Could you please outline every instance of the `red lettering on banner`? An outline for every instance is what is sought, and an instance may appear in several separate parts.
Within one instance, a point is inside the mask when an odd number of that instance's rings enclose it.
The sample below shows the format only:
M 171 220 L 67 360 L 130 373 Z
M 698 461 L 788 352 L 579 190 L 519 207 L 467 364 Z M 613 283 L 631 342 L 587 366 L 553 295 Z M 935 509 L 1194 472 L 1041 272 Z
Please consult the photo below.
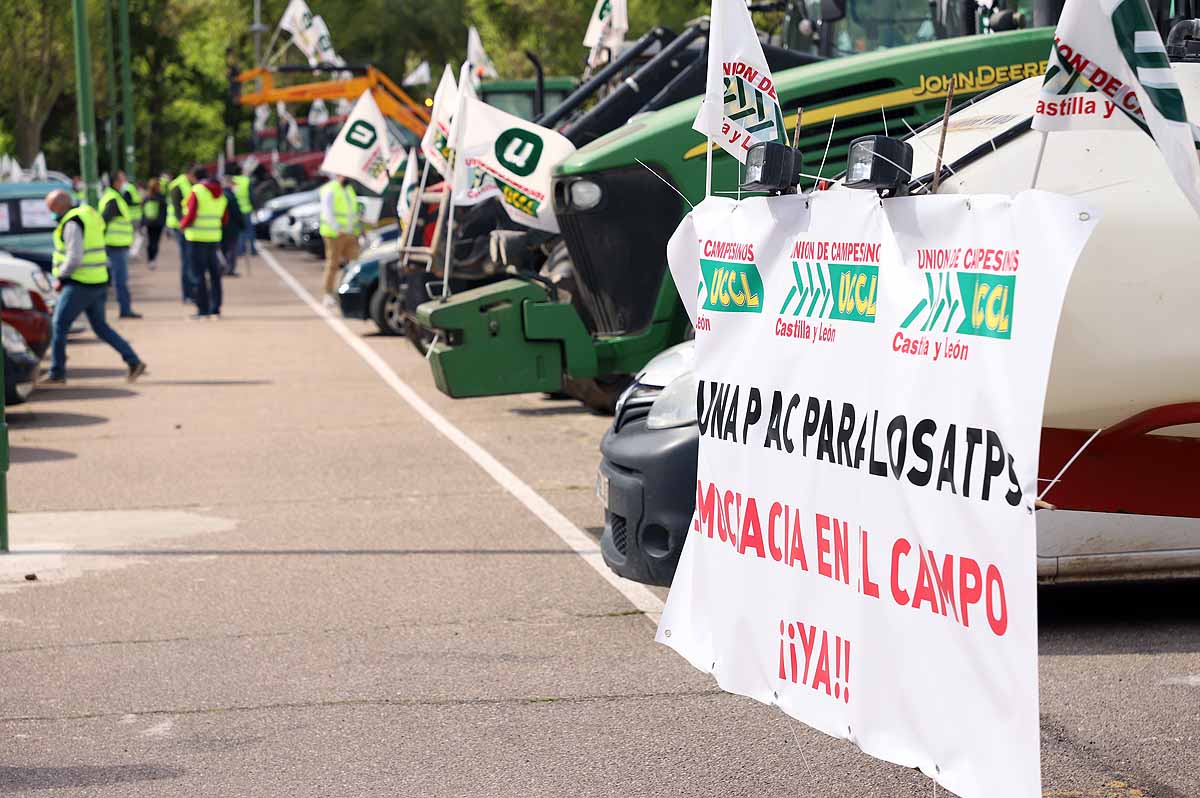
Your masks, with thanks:
M 804 685 L 846 703 L 850 700 L 850 671 L 851 649 L 849 640 L 826 630 L 799 621 L 791 622 L 780 619 L 779 624 L 779 637 L 778 676 L 780 680 Z M 803 656 L 803 669 L 799 663 Z

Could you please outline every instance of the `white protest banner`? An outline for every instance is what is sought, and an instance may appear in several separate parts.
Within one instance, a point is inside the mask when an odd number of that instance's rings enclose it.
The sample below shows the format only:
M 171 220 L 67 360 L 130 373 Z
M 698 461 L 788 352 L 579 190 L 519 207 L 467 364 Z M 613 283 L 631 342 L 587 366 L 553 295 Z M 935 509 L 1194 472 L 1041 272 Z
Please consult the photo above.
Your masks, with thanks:
M 402 86 L 406 87 L 419 86 L 428 84 L 432 80 L 430 64 L 426 61 L 423 61 L 403 79 Z
M 1128 119 L 1154 138 L 1179 187 L 1200 214 L 1200 160 L 1197 155 L 1197 127 L 1190 123 L 1182 94 L 1146 0 L 1068 0 L 1063 8 L 1032 125 L 1034 129 L 1046 131 L 1073 129 L 1122 127 Z
M 416 193 L 419 189 L 420 178 L 417 153 L 415 148 L 408 151 L 407 162 L 400 190 L 397 206 L 398 217 L 402 225 L 407 223 L 410 216 Z
M 624 42 L 628 26 L 627 0 L 597 0 L 594 10 L 583 39 L 583 46 L 589 48 L 588 65 L 594 67 L 600 64 L 599 53 L 605 49 L 615 53 Z
M 1072 269 L 1098 218 L 1077 199 L 1031 190 L 1016 196 L 923 196 L 881 200 L 872 192 L 832 191 L 743 201 L 710 197 L 685 218 L 667 247 L 673 277 L 696 328 L 696 395 L 699 433 L 697 507 L 656 637 L 733 693 L 749 696 L 884 760 L 919 769 L 962 798 L 1036 798 L 1040 797 L 1035 524 L 1034 508 L 1043 402 L 1060 311 Z
M 693 124 L 693 129 L 711 138 L 726 152 L 745 164 L 749 146 L 760 141 L 787 142 L 783 115 L 771 73 L 749 11 L 743 0 L 712 0 L 706 87 L 705 96 Z
M 253 125 L 253 132 L 259 133 L 266 128 L 270 118 L 270 106 L 266 104 L 255 106 Z
M 434 96 L 431 118 L 421 142 L 421 150 L 432 167 L 445 178 L 452 177 L 449 163 L 450 153 L 448 143 L 452 118 L 458 105 L 458 90 L 451 68 L 447 63 Z
M 558 233 L 559 227 L 550 201 L 552 169 L 575 150 L 574 145 L 559 133 L 532 123 L 471 97 L 464 106 L 465 128 L 462 132 L 456 158 L 454 188 L 456 204 L 465 205 L 477 203 L 490 196 L 499 195 L 506 211 L 513 221 L 528 227 Z
M 470 26 L 468 33 L 468 46 L 467 51 L 468 61 L 472 67 L 472 78 L 484 77 L 497 78 L 497 73 L 492 61 L 484 49 L 479 33 L 475 26 Z
M 386 121 L 371 93 L 367 90 L 359 98 L 334 143 L 327 151 L 320 170 L 328 174 L 343 175 L 357 181 L 373 192 L 382 193 L 389 180 L 388 168 L 391 152 Z
M 314 126 L 320 126 L 327 122 L 330 116 L 326 105 L 323 100 L 317 98 L 310 106 L 306 119 L 308 124 Z

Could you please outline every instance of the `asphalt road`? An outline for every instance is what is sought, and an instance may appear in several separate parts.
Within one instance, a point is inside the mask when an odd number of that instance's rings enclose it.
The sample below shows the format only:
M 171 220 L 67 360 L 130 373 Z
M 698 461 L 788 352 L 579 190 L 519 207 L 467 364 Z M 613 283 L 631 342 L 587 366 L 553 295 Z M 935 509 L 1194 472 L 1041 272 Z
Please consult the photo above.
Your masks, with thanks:
M 31 404 L 9 411 L 13 554 L 0 557 L 0 794 L 47 796 L 864 796 L 884 798 L 946 794 L 918 773 L 879 762 L 749 700 L 720 693 L 711 680 L 653 641 L 653 622 L 563 540 L 563 528 L 598 536 L 602 513 L 591 491 L 605 420 L 572 403 L 527 396 L 452 402 L 436 392 L 424 360 L 403 341 L 375 336 L 367 323 L 348 322 L 359 352 L 260 259 L 249 276 L 228 283 L 224 320 L 187 321 L 172 245 L 157 272 L 133 266 L 135 298 L 146 319 L 119 324 L 151 368 L 144 381 L 127 386 L 117 356 L 86 333 L 70 345 L 69 385 L 41 390 Z M 1060 798 L 1189 798 L 1200 795 L 1200 586 L 1186 585 L 1045 591 L 1041 596 L 1041 696 L 1044 795 Z M 305 255 L 278 253 L 278 264 L 312 292 L 319 286 L 320 264 Z M 464 436 L 458 447 L 398 392 L 396 378 Z

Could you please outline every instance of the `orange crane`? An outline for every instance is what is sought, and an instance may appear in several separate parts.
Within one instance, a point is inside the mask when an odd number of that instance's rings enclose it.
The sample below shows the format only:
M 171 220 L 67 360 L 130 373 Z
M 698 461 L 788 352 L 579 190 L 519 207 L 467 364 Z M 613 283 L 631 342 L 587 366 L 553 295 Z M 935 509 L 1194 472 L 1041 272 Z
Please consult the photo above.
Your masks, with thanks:
M 236 79 L 242 86 L 259 80 L 257 90 L 240 93 L 239 102 L 243 105 L 253 106 L 278 102 L 290 103 L 311 102 L 317 100 L 355 100 L 365 92 L 370 91 L 383 114 L 414 133 L 418 138 L 423 136 L 430 118 L 429 112 L 383 72 L 372 66 L 357 67 L 321 65 L 317 70 L 353 73 L 351 78 L 327 80 L 284 86 L 275 86 L 275 74 L 281 72 L 312 72 L 312 67 L 288 66 L 273 68 L 257 67 L 241 72 Z

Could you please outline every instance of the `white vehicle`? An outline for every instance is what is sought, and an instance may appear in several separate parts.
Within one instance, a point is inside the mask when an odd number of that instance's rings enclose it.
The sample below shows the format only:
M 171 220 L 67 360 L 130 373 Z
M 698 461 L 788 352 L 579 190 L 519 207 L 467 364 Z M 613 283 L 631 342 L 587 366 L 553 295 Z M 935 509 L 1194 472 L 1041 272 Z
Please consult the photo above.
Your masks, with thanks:
M 1084 198 L 1103 214 L 1076 266 L 1060 320 L 1044 412 L 1040 479 L 1049 481 L 1097 430 L 1102 430 L 1045 498 L 1060 509 L 1038 513 L 1038 576 L 1043 582 L 1200 576 L 1200 364 L 1200 316 L 1193 307 L 1200 294 L 1200 219 L 1176 184 L 1153 140 L 1130 123 L 1127 130 L 1058 131 L 1048 135 L 1036 188 Z M 601 549 L 609 566 L 625 577 L 662 584 L 669 582 L 682 547 L 694 500 L 695 472 L 679 477 L 685 461 L 693 470 L 698 436 L 691 341 L 654 358 L 618 402 L 614 424 L 601 444 L 603 458 L 597 488 L 607 511 Z M 1043 135 L 1029 128 L 1042 78 L 1031 78 L 974 101 L 951 116 L 947 128 L 941 193 L 1016 193 L 1029 188 Z M 939 122 L 910 140 L 914 150 L 913 178 L 928 185 L 942 128 Z M 1200 113 L 1200 63 L 1174 63 L 1175 72 L 1192 113 Z
M 270 240 L 274 245 L 288 247 L 302 247 L 302 229 L 305 221 L 319 217 L 320 211 L 320 202 L 311 202 L 294 207 L 273 221 L 270 226 Z
M 16 257 L 6 252 L 0 251 L 0 279 L 15 282 L 33 293 L 37 293 L 45 303 L 48 310 L 52 313 L 57 301 L 57 296 L 53 290 L 50 278 L 38 265 L 31 261 Z

